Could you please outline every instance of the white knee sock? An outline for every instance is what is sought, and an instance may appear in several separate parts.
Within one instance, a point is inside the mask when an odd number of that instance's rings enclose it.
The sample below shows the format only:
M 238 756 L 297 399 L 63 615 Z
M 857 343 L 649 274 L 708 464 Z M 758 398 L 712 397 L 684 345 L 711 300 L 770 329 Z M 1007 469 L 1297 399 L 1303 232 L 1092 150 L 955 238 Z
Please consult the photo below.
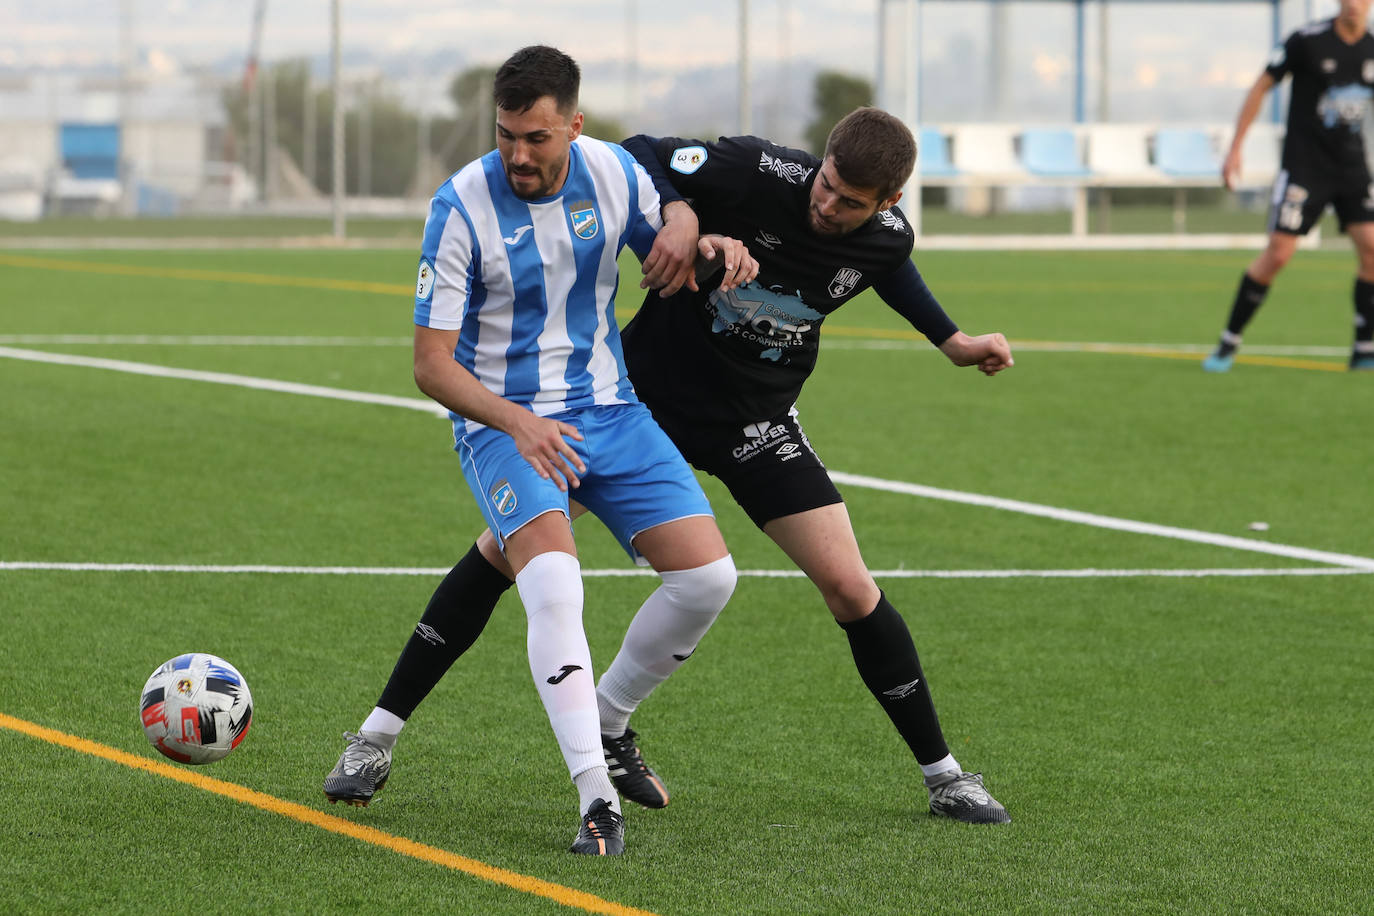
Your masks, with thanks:
M 578 559 L 564 552 L 548 552 L 534 557 L 516 577 L 516 584 L 527 613 L 527 649 L 531 673 L 571 776 L 577 784 L 584 811 L 595 797 L 606 797 L 618 811 L 618 798 L 609 781 L 600 740 L 599 721 L 590 654 L 582 623 L 583 590 Z M 600 778 L 592 771 L 600 768 Z
M 732 594 L 737 577 L 732 558 L 727 556 L 698 568 L 661 573 L 662 584 L 649 596 L 632 621 L 619 652 L 597 686 L 597 703 L 600 715 L 601 734 L 612 737 L 624 735 L 631 714 L 643 700 L 690 656 Z

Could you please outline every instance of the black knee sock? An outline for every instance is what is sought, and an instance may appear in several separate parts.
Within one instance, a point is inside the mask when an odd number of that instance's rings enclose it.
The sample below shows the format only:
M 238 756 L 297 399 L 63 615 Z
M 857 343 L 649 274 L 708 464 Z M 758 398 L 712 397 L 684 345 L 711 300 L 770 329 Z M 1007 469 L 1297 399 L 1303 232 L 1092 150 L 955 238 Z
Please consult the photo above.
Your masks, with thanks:
M 1240 335 L 1264 300 L 1270 287 L 1255 280 L 1245 273 L 1236 293 L 1228 320 L 1226 330 L 1233 335 Z
M 927 684 L 907 624 L 882 594 L 874 611 L 863 619 L 840 623 L 849 639 L 855 663 L 864 682 L 889 717 L 920 763 L 934 763 L 949 754 Z
M 1357 279 L 1354 289 L 1354 303 L 1356 316 L 1355 323 L 1355 342 L 1360 343 L 1366 343 L 1374 341 L 1374 283 Z
M 419 622 L 403 650 L 377 705 L 404 720 L 408 718 L 456 660 L 474 643 L 486 625 L 500 597 L 513 583 L 487 561 L 475 545 L 446 576 L 432 596 Z

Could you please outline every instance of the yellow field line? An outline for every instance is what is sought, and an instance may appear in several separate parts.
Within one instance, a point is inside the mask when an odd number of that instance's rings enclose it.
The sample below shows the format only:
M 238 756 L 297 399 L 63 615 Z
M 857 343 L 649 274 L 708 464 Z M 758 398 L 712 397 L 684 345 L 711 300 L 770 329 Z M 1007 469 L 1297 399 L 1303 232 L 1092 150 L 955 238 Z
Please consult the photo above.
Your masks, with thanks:
M 149 267 L 100 263 L 83 263 L 66 259 L 0 254 L 0 265 L 41 269 L 49 271 L 81 272 L 108 275 L 137 276 L 168 279 L 198 280 L 268 286 L 279 286 L 377 293 L 389 295 L 413 295 L 413 285 L 362 281 L 339 280 L 324 278 L 307 278 L 243 272 L 164 267 Z
M 190 785 L 215 794 L 407 856 L 468 874 L 478 878 L 588 912 L 610 916 L 655 916 L 649 912 L 618 904 L 581 891 L 496 867 L 440 849 L 397 836 L 298 804 L 204 775 L 196 771 L 127 752 L 0 713 L 0 726 L 47 742 Z

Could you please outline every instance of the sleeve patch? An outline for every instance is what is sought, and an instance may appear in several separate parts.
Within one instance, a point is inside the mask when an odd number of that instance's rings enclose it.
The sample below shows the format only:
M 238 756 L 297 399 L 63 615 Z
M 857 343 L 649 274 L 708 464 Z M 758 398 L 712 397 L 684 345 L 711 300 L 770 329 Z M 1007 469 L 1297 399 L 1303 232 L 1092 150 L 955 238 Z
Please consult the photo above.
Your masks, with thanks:
M 428 260 L 422 260 L 419 266 L 416 291 L 416 297 L 419 301 L 428 299 L 434 284 L 434 271 Z
M 671 157 L 670 166 L 673 170 L 686 175 L 694 174 L 706 161 L 708 157 L 706 149 L 702 145 L 676 148 Z

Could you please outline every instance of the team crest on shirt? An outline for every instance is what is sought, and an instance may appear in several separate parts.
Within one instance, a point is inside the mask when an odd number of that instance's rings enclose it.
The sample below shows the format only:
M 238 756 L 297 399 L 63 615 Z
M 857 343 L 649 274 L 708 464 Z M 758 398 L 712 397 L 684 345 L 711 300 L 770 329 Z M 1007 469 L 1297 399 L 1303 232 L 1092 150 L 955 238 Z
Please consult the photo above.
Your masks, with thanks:
M 832 298 L 841 298 L 853 290 L 862 276 L 861 272 L 851 268 L 841 268 L 830 283 L 828 289 Z
M 428 260 L 421 260 L 419 267 L 416 290 L 416 297 L 423 300 L 428 298 L 433 288 L 434 278 L 434 271 Z
M 515 491 L 511 487 L 509 480 L 501 480 L 491 490 L 491 507 L 496 510 L 497 514 L 503 516 L 511 515 L 519 501 L 515 498 Z
M 596 237 L 599 231 L 599 223 L 593 202 L 589 201 L 579 201 L 569 204 L 569 210 L 572 227 L 576 236 L 584 240 L 590 240 Z

